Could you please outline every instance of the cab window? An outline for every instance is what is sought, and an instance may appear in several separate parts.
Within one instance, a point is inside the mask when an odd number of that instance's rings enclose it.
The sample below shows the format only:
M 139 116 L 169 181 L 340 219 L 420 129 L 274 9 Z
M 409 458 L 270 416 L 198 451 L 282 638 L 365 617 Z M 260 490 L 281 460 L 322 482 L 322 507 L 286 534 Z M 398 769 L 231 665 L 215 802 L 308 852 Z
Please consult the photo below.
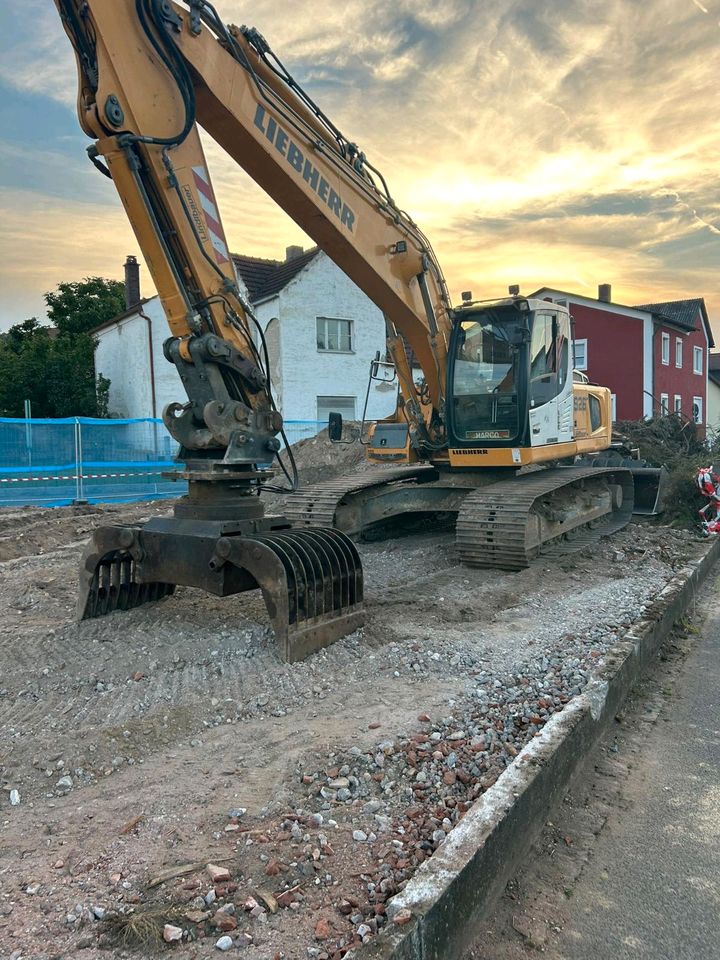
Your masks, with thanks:
M 544 404 L 555 398 L 562 390 L 567 380 L 569 367 L 569 338 L 560 321 L 557 314 L 539 313 L 534 316 L 530 349 L 530 405 L 534 407 Z

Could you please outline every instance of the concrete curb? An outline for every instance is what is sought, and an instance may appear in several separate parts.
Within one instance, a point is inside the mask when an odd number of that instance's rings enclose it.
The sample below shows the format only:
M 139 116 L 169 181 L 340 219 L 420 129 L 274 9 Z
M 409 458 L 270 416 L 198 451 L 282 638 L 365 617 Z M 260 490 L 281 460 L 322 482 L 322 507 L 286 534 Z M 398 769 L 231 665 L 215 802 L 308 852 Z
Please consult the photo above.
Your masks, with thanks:
M 429 860 L 424 862 L 402 892 L 392 899 L 387 910 L 391 918 L 404 908 L 411 911 L 413 919 L 403 926 L 391 924 L 372 945 L 348 955 L 369 960 L 451 960 L 458 957 L 474 932 L 469 918 L 479 919 L 490 908 L 520 864 L 554 804 L 564 792 L 576 768 L 605 731 L 631 689 L 674 626 L 680 620 L 720 555 L 720 539 L 710 543 L 701 559 L 683 568 L 656 597 L 643 620 L 638 621 L 608 653 L 604 665 L 582 694 L 549 720 L 539 736 L 530 741 L 495 783 L 473 806 Z

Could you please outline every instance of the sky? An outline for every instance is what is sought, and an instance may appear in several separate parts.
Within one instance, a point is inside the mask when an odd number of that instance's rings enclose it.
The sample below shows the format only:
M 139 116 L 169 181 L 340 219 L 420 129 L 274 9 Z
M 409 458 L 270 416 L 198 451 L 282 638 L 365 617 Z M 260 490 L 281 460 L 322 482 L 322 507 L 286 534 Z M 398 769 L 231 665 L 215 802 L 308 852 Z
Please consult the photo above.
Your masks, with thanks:
M 468 289 L 477 299 L 504 295 L 509 284 L 519 283 L 524 294 L 545 285 L 595 297 L 598 283 L 611 283 L 615 302 L 633 304 L 703 296 L 720 343 L 720 0 L 393 0 L 346 0 L 340 5 L 317 0 L 215 0 L 223 21 L 257 26 L 293 74 L 342 131 L 383 171 L 396 202 L 411 214 L 431 240 L 455 301 Z M 141 255 L 111 183 L 91 167 L 75 111 L 76 77 L 74 57 L 52 0 L 2 0 L 0 16 L 0 331 L 30 316 L 45 317 L 43 294 L 60 283 L 93 275 L 120 278 L 126 254 Z M 286 245 L 312 242 L 216 145 L 208 142 L 208 159 L 231 250 L 249 255 L 283 258 Z M 146 269 L 140 274 L 144 296 L 154 292 Z

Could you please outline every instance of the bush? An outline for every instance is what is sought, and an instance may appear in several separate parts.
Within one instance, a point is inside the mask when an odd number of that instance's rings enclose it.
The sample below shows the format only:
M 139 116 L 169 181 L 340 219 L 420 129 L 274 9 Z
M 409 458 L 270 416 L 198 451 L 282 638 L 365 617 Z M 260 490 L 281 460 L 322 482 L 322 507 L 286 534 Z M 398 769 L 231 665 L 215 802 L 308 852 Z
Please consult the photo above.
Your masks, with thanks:
M 653 466 L 665 466 L 669 475 L 665 490 L 663 522 L 676 526 L 698 529 L 698 511 L 707 501 L 699 492 L 696 485 L 697 469 L 712 463 L 715 458 L 720 473 L 720 446 L 716 440 L 711 443 L 701 441 L 697 436 L 696 426 L 692 421 L 675 414 L 648 420 L 626 421 L 616 424 L 616 434 L 631 447 L 639 448 L 641 458 Z

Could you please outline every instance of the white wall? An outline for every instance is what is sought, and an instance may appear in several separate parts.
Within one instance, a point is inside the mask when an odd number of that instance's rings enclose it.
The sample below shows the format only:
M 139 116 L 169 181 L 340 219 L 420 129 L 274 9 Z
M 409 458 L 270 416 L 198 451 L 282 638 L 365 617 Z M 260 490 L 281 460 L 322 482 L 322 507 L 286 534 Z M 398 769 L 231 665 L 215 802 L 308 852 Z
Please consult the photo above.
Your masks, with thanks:
M 256 315 L 264 330 L 275 317 L 278 336 L 269 336 L 276 402 L 286 420 L 317 420 L 317 396 L 354 397 L 357 418 L 362 415 L 370 362 L 378 350 L 385 353 L 385 328 L 382 313 L 326 255 L 319 253 L 279 294 L 255 306 Z M 147 322 L 135 313 L 98 333 L 98 345 L 95 357 L 96 371 L 111 380 L 109 410 L 112 417 L 152 417 L 152 400 Z M 156 416 L 161 417 L 164 406 L 173 401 L 186 402 L 186 394 L 176 368 L 164 358 L 163 343 L 170 333 L 159 298 L 154 296 L 142 309 L 151 318 L 155 375 Z M 318 351 L 316 339 L 316 316 L 338 317 L 353 320 L 353 352 L 346 354 Z M 369 398 L 367 415 L 370 420 L 385 417 L 395 410 L 396 386 L 384 387 L 374 384 Z
M 109 416 L 121 418 L 139 418 L 153 416 L 150 368 L 150 351 L 147 320 L 136 312 L 96 334 L 98 343 L 95 357 L 96 372 L 110 379 L 109 404 Z M 163 353 L 163 343 L 171 334 L 159 298 L 155 296 L 143 305 L 143 312 L 150 318 L 152 330 L 152 350 L 154 357 L 155 379 L 156 416 L 161 417 L 164 406 L 173 401 L 185 402 L 187 398 L 184 388 L 174 365 L 166 360 Z
M 322 251 L 275 297 L 266 304 L 259 304 L 256 313 L 263 318 L 263 326 L 274 315 L 280 319 L 280 364 L 282 384 L 282 412 L 285 420 L 316 420 L 318 396 L 355 397 L 356 417 L 361 417 L 367 386 L 370 362 L 378 350 L 385 353 L 385 327 L 382 313 L 364 294 Z M 316 319 L 319 315 L 353 320 L 353 352 L 348 354 L 318 351 Z M 395 408 L 395 386 L 382 388 L 375 384 L 371 390 L 367 415 L 369 419 L 378 419 L 389 415 Z
M 720 387 L 708 378 L 707 383 L 707 408 L 706 423 L 708 429 L 716 432 L 720 432 Z

